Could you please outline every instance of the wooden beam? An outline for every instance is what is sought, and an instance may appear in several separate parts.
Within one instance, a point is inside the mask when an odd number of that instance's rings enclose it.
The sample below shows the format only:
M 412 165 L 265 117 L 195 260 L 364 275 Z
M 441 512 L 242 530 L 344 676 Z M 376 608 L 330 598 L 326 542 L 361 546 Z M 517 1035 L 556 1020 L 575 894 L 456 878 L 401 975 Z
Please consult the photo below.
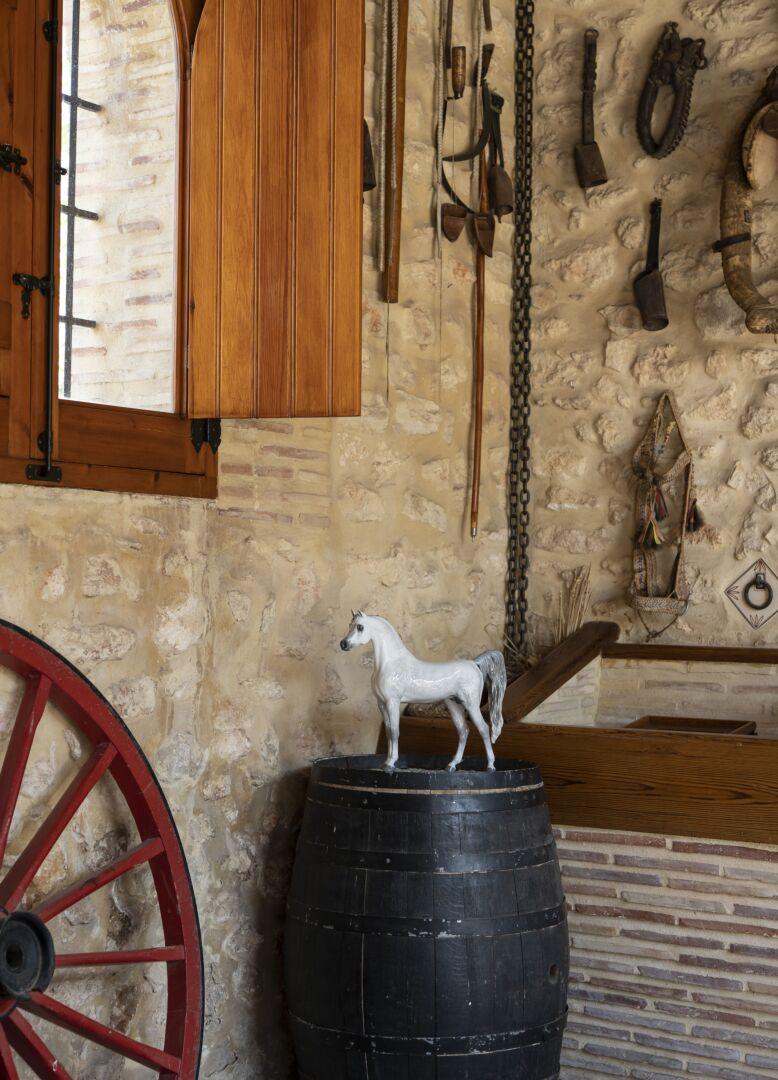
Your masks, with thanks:
M 546 656 L 532 669 L 509 685 L 506 693 L 503 712 L 507 722 L 521 720 L 592 661 L 602 654 L 606 648 L 618 640 L 620 630 L 617 624 L 608 622 L 589 622 Z
M 527 760 L 539 764 L 546 787 L 553 821 L 557 825 L 753 843 L 778 844 L 778 739 L 650 733 L 638 730 L 618 730 L 516 723 L 507 724 L 496 747 L 501 758 Z M 402 754 L 453 754 L 457 737 L 449 719 L 403 717 L 400 746 Z M 479 738 L 471 736 L 466 753 L 483 757 L 483 747 Z
M 778 663 L 778 649 L 774 648 L 715 646 L 711 647 L 676 645 L 625 644 L 612 643 L 603 648 L 603 659 L 719 663 L 754 664 L 774 665 Z
M 391 55 L 387 70 L 387 88 L 386 99 L 387 107 L 384 161 L 385 211 L 385 239 L 386 267 L 384 271 L 384 299 L 389 303 L 397 303 L 399 299 L 399 281 L 401 254 L 402 207 L 404 169 L 406 94 L 409 8 L 409 0 L 396 0 L 398 22 L 397 35 L 396 84 L 392 80 L 394 66 Z M 395 152 L 394 183 L 392 175 L 392 140 L 394 134 Z M 393 119 L 392 93 L 396 100 L 396 109 Z

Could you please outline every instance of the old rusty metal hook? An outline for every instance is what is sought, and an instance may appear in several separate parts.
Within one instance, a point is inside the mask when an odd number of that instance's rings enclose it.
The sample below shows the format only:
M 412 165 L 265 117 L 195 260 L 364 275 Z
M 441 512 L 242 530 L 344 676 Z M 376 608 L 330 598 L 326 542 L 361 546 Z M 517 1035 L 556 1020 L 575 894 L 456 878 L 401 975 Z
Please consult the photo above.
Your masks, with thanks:
M 688 123 L 695 77 L 697 72 L 707 67 L 708 61 L 704 54 L 705 39 L 680 38 L 677 22 L 667 22 L 654 55 L 651 68 L 640 99 L 637 120 L 637 133 L 642 146 L 650 156 L 659 159 L 669 156 L 681 143 Z M 658 142 L 652 132 L 652 122 L 659 91 L 662 86 L 670 86 L 674 95 L 673 109 L 664 131 Z
M 761 293 L 754 282 L 752 264 L 752 191 L 767 181 L 756 165 L 759 136 L 778 139 L 778 119 L 776 107 L 778 100 L 778 66 L 771 73 L 761 94 L 732 143 L 723 182 L 720 213 L 721 237 L 713 249 L 721 253 L 725 281 L 731 296 L 746 314 L 746 327 L 754 334 L 778 334 L 778 306 Z

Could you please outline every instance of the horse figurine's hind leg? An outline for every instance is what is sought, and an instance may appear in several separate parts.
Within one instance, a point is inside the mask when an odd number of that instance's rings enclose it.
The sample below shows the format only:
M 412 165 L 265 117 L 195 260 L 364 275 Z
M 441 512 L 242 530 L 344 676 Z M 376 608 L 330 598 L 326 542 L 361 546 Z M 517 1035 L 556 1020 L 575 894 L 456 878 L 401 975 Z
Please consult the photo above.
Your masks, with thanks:
M 451 716 L 457 731 L 459 740 L 456 754 L 447 767 L 449 771 L 454 771 L 461 762 L 464 754 L 469 732 L 464 710 L 460 704 L 453 697 L 445 700 L 446 707 Z

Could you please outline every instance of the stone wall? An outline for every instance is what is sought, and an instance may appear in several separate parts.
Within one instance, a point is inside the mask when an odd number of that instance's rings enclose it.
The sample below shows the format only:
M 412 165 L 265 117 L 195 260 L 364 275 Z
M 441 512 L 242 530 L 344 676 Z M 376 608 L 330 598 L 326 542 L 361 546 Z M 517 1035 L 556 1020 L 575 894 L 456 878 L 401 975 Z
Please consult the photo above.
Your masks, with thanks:
M 741 313 L 724 288 L 720 257 L 710 249 L 717 237 L 720 182 L 730 140 L 773 66 L 778 29 L 774 6 L 757 0 L 688 0 L 684 4 L 549 0 L 538 5 L 535 248 L 534 511 L 532 604 L 541 638 L 554 614 L 560 576 L 581 563 L 591 564 L 595 613 L 619 621 L 631 637 L 644 633 L 625 603 L 633 523 L 630 459 L 660 392 L 670 388 L 679 401 L 689 442 L 696 452 L 700 503 L 708 524 L 688 552 L 694 594 L 688 613 L 665 639 L 698 642 L 765 643 L 775 640 L 772 625 L 753 633 L 724 596 L 724 589 L 760 555 L 775 562 L 776 451 L 778 350 L 771 338 L 748 335 Z M 657 162 L 643 153 L 634 130 L 638 99 L 664 20 L 678 20 L 682 35 L 705 38 L 709 67 L 698 74 L 687 137 L 673 156 Z M 610 183 L 584 194 L 577 184 L 571 150 L 580 137 L 580 82 L 583 30 L 590 25 L 601 31 L 596 133 L 609 171 Z M 664 332 L 646 333 L 641 329 L 630 283 L 645 264 L 646 223 L 651 199 L 664 199 L 663 255 L 670 325 Z M 755 199 L 755 273 L 769 294 L 774 291 L 775 186 Z
M 421 655 L 441 658 L 501 643 L 505 538 L 504 463 L 507 455 L 510 228 L 499 229 L 496 258 L 490 264 L 482 532 L 476 545 L 468 537 L 468 441 L 471 391 L 473 254 L 464 242 L 445 250 L 442 279 L 435 260 L 431 225 L 433 5 L 412 4 L 402 302 L 390 311 L 380 302 L 372 257 L 372 204 L 366 206 L 363 417 L 360 420 L 226 423 L 218 500 L 214 503 L 0 487 L 0 614 L 50 640 L 108 694 L 145 748 L 170 798 L 188 852 L 203 920 L 206 953 L 207 1025 L 203 1077 L 280 1080 L 291 1074 L 283 1020 L 278 939 L 306 769 L 312 757 L 330 752 L 368 751 L 376 745 L 377 715 L 369 692 L 369 662 L 336 649 L 352 605 L 383 612 Z M 715 175 L 733 118 L 700 95 L 690 143 L 656 177 L 656 167 L 645 162 L 633 171 L 632 96 L 612 96 L 606 118 L 614 183 L 587 201 L 574 186 L 569 147 L 574 138 L 579 34 L 584 25 L 583 7 L 540 5 L 537 350 L 533 607 L 542 637 L 563 572 L 592 558 L 597 612 L 629 622 L 623 604 L 630 492 L 622 470 L 652 397 L 666 382 L 677 387 L 690 413 L 690 438 L 701 447 L 701 480 L 710 524 L 696 596 L 700 601 L 680 630 L 692 640 L 737 638 L 741 631 L 719 599 L 737 548 L 768 550 L 769 512 L 756 504 L 751 479 L 768 438 L 748 438 L 739 420 L 769 385 L 770 351 L 737 336 L 731 312 L 719 288 L 713 258 L 703 252 L 715 234 Z M 666 355 L 634 332 L 625 271 L 639 262 L 639 217 L 652 188 L 667 190 L 669 218 L 689 223 L 668 284 L 684 349 L 665 334 Z M 733 29 L 723 32 L 720 5 L 709 4 L 717 74 L 728 99 L 742 104 L 751 98 L 767 64 L 766 50 L 774 38 L 755 3 L 730 5 Z M 647 16 L 637 7 L 618 17 L 600 0 L 588 4 L 587 17 L 601 11 L 604 83 L 635 85 L 641 63 L 632 63 L 670 5 Z M 110 817 L 94 816 L 75 837 L 71 860 L 52 869 L 52 885 L 73 872 L 116 828 Z M 501 47 L 493 77 L 497 88 L 510 89 L 513 4 L 492 0 Z M 144 903 L 111 887 L 105 934 L 114 934 Z M 30 813 L 44 806 L 47 778 L 56 775 L 57 749 L 41 744 Z M 744 1053 L 756 1056 L 770 1019 L 739 1027 L 726 1009 L 727 1030 L 746 1032 Z M 706 918 L 712 900 L 694 888 L 687 895 L 688 918 Z M 121 997 L 116 1023 L 134 1024 L 141 999 Z M 582 840 L 574 864 L 611 849 L 602 839 Z M 602 1053 L 588 1075 L 613 1075 L 627 1066 Z M 675 288 L 683 280 L 706 297 L 694 322 L 691 297 Z M 593 935 L 609 941 L 619 926 L 592 917 Z M 705 311 L 730 311 L 726 330 L 705 323 Z M 687 1074 L 727 1076 L 690 1056 Z M 632 1032 L 646 1010 L 625 994 Z M 711 946 L 705 979 L 729 950 Z M 745 487 L 731 486 L 735 459 L 744 461 Z M 73 1065 L 73 1077 L 95 1080 L 87 1061 Z M 590 951 L 576 942 L 576 970 L 582 972 Z M 374 84 L 368 72 L 366 115 L 373 118 Z M 739 1067 L 746 1075 L 769 1075 L 757 1061 Z M 733 866 L 713 850 L 702 861 Z M 375 25 L 376 3 L 367 3 L 368 27 Z M 771 878 L 743 888 L 769 891 Z

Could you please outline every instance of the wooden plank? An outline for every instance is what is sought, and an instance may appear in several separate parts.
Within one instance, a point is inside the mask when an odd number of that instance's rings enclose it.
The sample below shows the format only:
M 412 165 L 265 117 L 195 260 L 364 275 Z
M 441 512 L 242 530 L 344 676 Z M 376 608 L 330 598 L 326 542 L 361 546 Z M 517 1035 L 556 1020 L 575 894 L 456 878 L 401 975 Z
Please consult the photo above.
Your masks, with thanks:
M 50 179 L 54 165 L 51 150 L 52 47 L 39 29 L 51 15 L 51 0 L 37 0 L 38 19 L 33 35 L 33 46 L 35 50 L 35 91 L 33 132 L 35 165 L 33 175 L 33 218 L 31 272 L 39 278 L 58 273 L 58 266 L 51 266 L 50 239 Z M 30 456 L 40 459 L 43 455 L 37 444 L 38 435 L 47 429 L 48 310 L 49 302 L 37 293 L 32 300 L 30 324 L 31 334 L 31 351 L 23 358 L 30 366 Z M 59 322 L 55 319 L 53 349 L 53 385 L 57 387 Z M 54 409 L 52 436 L 56 453 L 58 432 L 58 416 Z M 54 226 L 58 237 L 61 216 L 56 212 Z M 55 77 L 59 85 L 61 78 L 58 62 Z M 58 112 L 54 122 L 59 129 L 61 120 Z
M 515 723 L 507 724 L 497 745 L 500 757 L 528 760 L 540 765 L 554 822 L 558 825 L 770 844 L 778 844 L 778 740 L 763 738 L 649 733 L 638 730 L 619 730 Z M 402 724 L 401 753 L 452 754 L 457 741 L 452 724 L 446 720 L 405 717 Z M 482 757 L 483 748 L 479 738 L 470 736 L 466 753 Z
M 296 4 L 285 0 L 264 0 L 259 5 L 259 105 L 257 276 L 257 416 L 288 417 L 292 410 L 292 337 L 294 172 L 294 63 Z
M 332 350 L 334 165 L 332 153 L 334 120 L 334 12 L 339 0 L 298 0 L 296 45 L 297 61 L 297 98 L 296 115 L 297 137 L 295 172 L 295 209 L 294 380 L 293 392 L 294 414 L 298 416 L 325 416 L 331 413 L 331 366 Z
M 256 134 L 258 123 L 258 108 L 256 78 L 257 54 L 257 0 L 231 0 L 224 8 L 221 102 L 222 118 L 222 157 L 220 209 L 221 223 L 221 278 L 219 323 L 220 349 L 219 416 L 252 416 L 255 401 L 255 269 L 258 252 L 256 246 Z
M 207 0 L 197 34 L 192 69 L 191 87 L 190 242 L 190 300 L 188 406 L 191 417 L 214 417 L 219 415 L 219 301 L 221 286 L 220 230 L 221 116 L 220 104 L 222 0 Z
M 204 6 L 204 0 L 174 0 L 178 10 L 178 16 L 186 34 L 186 55 L 190 54 Z
M 19 298 L 14 296 L 12 256 L 12 203 L 15 185 L 21 183 L 20 178 L 0 170 L 0 350 L 10 350 L 12 346 L 11 323 L 12 301 Z M 0 142 L 10 142 L 13 137 L 13 122 L 14 36 L 17 5 L 9 0 L 0 0 Z M 7 369 L 6 364 L 7 357 L 1 357 L 0 380 Z M 3 388 L 2 392 L 8 394 L 8 388 Z
M 9 275 L 21 270 L 33 272 L 33 190 L 39 191 L 45 179 L 36 168 L 35 153 L 37 145 L 35 135 L 36 65 L 39 61 L 39 50 L 36 46 L 39 3 L 10 4 L 11 11 L 15 9 L 12 54 L 9 62 L 12 73 L 8 96 L 13 102 L 12 144 L 19 148 L 29 163 L 23 167 L 21 183 L 16 177 L 4 177 L 3 197 L 10 195 L 12 225 L 10 239 Z M 32 452 L 30 431 L 32 332 L 33 320 L 23 320 L 21 316 L 21 299 L 17 288 L 12 285 L 9 297 L 12 314 L 12 353 L 10 377 L 11 402 L 8 417 L 8 449 L 13 456 L 28 457 Z
M 606 622 L 589 622 L 546 656 L 533 668 L 524 675 L 510 684 L 506 692 L 504 707 L 504 714 L 507 720 L 520 720 L 571 679 L 579 671 L 602 653 L 604 648 L 618 639 L 620 629 L 617 624 Z
M 60 401 L 60 460 L 134 469 L 148 469 L 158 471 L 203 473 L 207 454 L 196 452 L 192 443 L 190 421 L 168 413 L 130 410 L 98 404 Z
M 623 644 L 611 643 L 603 649 L 603 659 L 685 662 L 778 665 L 778 648 L 717 646 L 711 647 L 676 645 Z
M 205 473 L 201 475 L 134 469 L 56 462 L 63 467 L 62 481 L 56 485 L 36 484 L 33 486 L 49 486 L 59 489 L 66 488 L 213 499 L 217 492 L 217 480 L 214 468 L 210 464 L 214 459 L 209 453 L 210 461 Z M 0 457 L 0 483 L 24 484 L 29 485 L 25 472 L 26 460 L 4 456 Z M 2 406 L 5 400 L 0 398 L 0 420 L 2 417 Z M 6 450 L 0 442 L 0 450 Z
M 12 234 L 11 207 L 13 184 L 19 182 L 15 176 L 0 171 L 0 265 L 3 271 L 0 275 L 0 349 L 11 349 L 11 329 L 10 322 L 12 293 L 11 238 Z M 4 0 L 0 5 L 0 135 L 7 133 L 7 138 L 0 141 L 6 141 L 13 138 L 14 33 L 17 4 Z
M 339 0 L 335 7 L 335 70 L 334 175 L 336 182 L 333 195 L 334 267 L 332 378 L 332 414 L 338 416 L 359 415 L 361 408 L 361 319 L 362 285 L 362 156 L 355 153 L 362 140 L 364 45 L 362 0 Z

